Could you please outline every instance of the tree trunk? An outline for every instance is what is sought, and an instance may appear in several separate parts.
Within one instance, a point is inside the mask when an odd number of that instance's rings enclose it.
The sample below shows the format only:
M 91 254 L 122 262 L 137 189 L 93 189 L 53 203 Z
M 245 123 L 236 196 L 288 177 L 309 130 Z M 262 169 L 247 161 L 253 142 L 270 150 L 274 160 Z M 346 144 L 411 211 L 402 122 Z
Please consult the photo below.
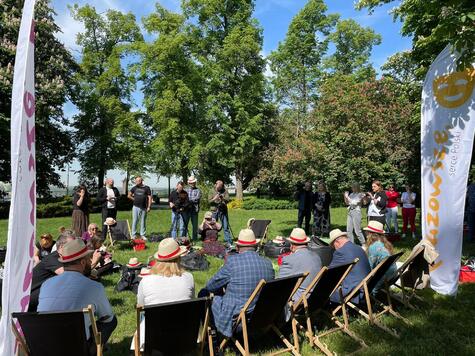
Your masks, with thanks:
M 99 172 L 98 173 L 98 189 L 102 188 L 104 185 L 104 180 L 105 172 L 103 168 L 100 168 Z
M 128 183 L 130 179 L 130 173 L 128 169 L 126 172 L 126 176 L 122 182 L 122 186 L 123 194 L 126 195 L 128 194 Z
M 236 200 L 242 200 L 243 198 L 243 181 L 242 170 L 238 168 L 235 173 L 236 183 L 235 189 L 236 195 Z
M 171 192 L 171 177 L 170 175 L 166 178 L 168 178 L 168 197 L 170 196 Z

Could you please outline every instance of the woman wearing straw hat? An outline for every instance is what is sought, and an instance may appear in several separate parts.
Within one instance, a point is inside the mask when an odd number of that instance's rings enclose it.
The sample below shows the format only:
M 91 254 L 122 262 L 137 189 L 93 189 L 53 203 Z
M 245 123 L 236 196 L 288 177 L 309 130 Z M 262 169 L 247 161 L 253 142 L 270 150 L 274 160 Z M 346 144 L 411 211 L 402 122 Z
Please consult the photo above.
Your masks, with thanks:
M 138 305 L 150 305 L 185 300 L 194 298 L 194 280 L 191 273 L 184 271 L 180 264 L 180 257 L 187 252 L 186 247 L 180 245 L 172 238 L 166 238 L 160 242 L 157 253 L 153 254 L 156 261 L 147 277 L 142 279 L 139 285 L 137 299 Z M 141 348 L 144 342 L 145 328 L 144 320 L 141 323 L 141 338 L 140 342 Z M 132 340 L 132 349 L 134 349 L 134 340 Z

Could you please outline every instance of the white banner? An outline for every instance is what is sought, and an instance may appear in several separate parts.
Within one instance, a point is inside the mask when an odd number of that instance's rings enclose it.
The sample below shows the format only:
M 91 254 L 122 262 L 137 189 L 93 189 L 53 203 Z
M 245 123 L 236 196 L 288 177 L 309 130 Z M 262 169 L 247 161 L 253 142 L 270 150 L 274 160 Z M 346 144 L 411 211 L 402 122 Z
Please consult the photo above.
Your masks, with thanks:
M 422 236 L 433 244 L 440 255 L 436 263 L 431 269 L 431 286 L 436 292 L 447 295 L 453 295 L 457 293 L 463 237 L 463 225 L 466 191 L 472 151 L 475 128 L 475 97 L 474 92 L 475 72 L 473 68 L 462 71 L 457 70 L 457 53 L 451 53 L 449 45 L 439 55 L 430 68 L 425 80 L 422 95 L 421 141 L 422 209 Z
M 32 276 L 36 218 L 36 208 L 35 111 L 34 58 L 34 10 L 35 0 L 25 0 L 23 10 L 16 52 L 12 96 L 11 123 L 11 173 L 12 191 L 8 230 L 7 250 L 2 291 L 2 316 L 0 324 L 0 355 L 5 356 L 15 355 L 15 339 L 11 330 L 11 312 L 27 311 L 30 297 L 30 291 Z

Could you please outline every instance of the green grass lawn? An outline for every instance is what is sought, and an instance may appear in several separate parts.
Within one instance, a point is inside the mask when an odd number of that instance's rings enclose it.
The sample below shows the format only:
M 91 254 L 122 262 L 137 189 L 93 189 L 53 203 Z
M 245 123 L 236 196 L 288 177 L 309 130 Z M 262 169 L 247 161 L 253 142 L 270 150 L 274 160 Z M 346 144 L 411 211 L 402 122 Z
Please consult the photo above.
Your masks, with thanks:
M 420 305 L 420 309 L 416 311 L 400 309 L 401 313 L 412 322 L 413 326 L 408 326 L 391 317 L 383 319 L 386 324 L 400 332 L 402 338 L 396 339 L 370 326 L 360 318 L 352 319 L 351 329 L 365 340 L 370 347 L 359 353 L 366 355 L 475 355 L 475 338 L 472 331 L 475 326 L 475 285 L 462 285 L 456 298 L 443 297 L 435 294 L 430 290 L 423 291 L 426 303 Z M 120 276 L 116 273 L 103 278 L 107 293 L 118 319 L 118 326 L 111 338 L 109 355 L 128 355 L 128 351 L 135 326 L 135 312 L 136 296 L 130 292 L 115 293 L 114 287 Z M 297 214 L 295 210 L 266 210 L 255 211 L 238 210 L 230 212 L 230 223 L 235 235 L 244 227 L 250 217 L 273 220 L 268 231 L 271 237 L 278 235 L 287 236 L 294 226 Z M 171 225 L 170 212 L 165 210 L 153 210 L 148 217 L 147 233 L 155 232 L 166 233 Z M 156 251 L 158 243 L 147 243 L 148 250 L 135 253 L 130 247 L 123 245 L 114 250 L 114 259 L 119 263 L 126 263 L 130 257 L 136 256 L 143 262 Z M 70 227 L 71 217 L 61 218 L 37 219 L 37 235 L 48 232 L 56 235 L 60 226 Z M 340 354 L 349 353 L 357 349 L 357 345 L 346 336 L 334 335 L 323 340 L 330 348 Z M 218 270 L 222 264 L 222 260 L 210 258 L 210 271 L 193 273 L 197 291 L 204 286 L 208 278 Z M 338 227 L 344 229 L 346 224 L 346 209 L 336 207 L 332 212 L 332 228 Z M 405 251 L 403 259 L 408 255 L 415 241 L 407 240 L 395 244 L 396 251 Z M 0 220 L 0 245 L 6 245 L 7 228 L 8 220 Z M 463 257 L 475 256 L 475 244 L 464 243 Z M 301 350 L 303 355 L 312 355 L 316 353 L 305 341 Z M 120 212 L 118 219 L 131 219 L 130 212 Z M 100 214 L 95 214 L 90 216 L 92 222 L 100 223 Z

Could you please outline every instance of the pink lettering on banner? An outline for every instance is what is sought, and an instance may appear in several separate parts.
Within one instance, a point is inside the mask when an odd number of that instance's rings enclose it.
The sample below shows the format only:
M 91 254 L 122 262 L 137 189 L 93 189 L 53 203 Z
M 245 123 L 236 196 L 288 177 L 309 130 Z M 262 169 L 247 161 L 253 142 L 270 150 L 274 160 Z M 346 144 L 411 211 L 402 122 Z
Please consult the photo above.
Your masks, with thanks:
M 35 22 L 33 19 L 31 23 L 30 34 L 29 39 L 32 44 L 34 44 L 35 40 Z
M 30 239 L 29 251 L 29 255 L 31 259 L 32 258 L 34 253 L 34 247 L 35 235 L 35 231 L 33 231 Z
M 32 127 L 30 131 L 29 121 L 27 121 L 26 124 L 26 128 L 27 142 L 28 150 L 31 152 L 32 143 L 35 142 L 35 126 Z M 34 114 L 34 110 L 33 108 L 33 112 Z
M 33 94 L 27 91 L 24 93 L 23 102 L 25 111 L 28 117 L 32 117 L 34 115 L 35 111 L 35 98 Z
M 30 297 L 31 296 L 27 295 L 23 297 L 20 302 L 22 312 L 26 312 L 29 304 L 30 298 Z
M 31 282 L 32 280 L 32 274 L 31 261 L 29 261 L 28 264 L 27 269 L 26 267 L 25 274 L 23 284 L 23 290 L 24 292 L 28 290 Z
M 35 221 L 35 182 L 33 182 L 30 188 L 29 197 L 30 197 L 30 201 L 32 204 L 32 208 L 30 212 L 30 221 L 33 227 L 34 227 Z
M 30 154 L 29 161 L 28 165 L 29 171 L 35 171 L 35 160 L 32 154 Z

